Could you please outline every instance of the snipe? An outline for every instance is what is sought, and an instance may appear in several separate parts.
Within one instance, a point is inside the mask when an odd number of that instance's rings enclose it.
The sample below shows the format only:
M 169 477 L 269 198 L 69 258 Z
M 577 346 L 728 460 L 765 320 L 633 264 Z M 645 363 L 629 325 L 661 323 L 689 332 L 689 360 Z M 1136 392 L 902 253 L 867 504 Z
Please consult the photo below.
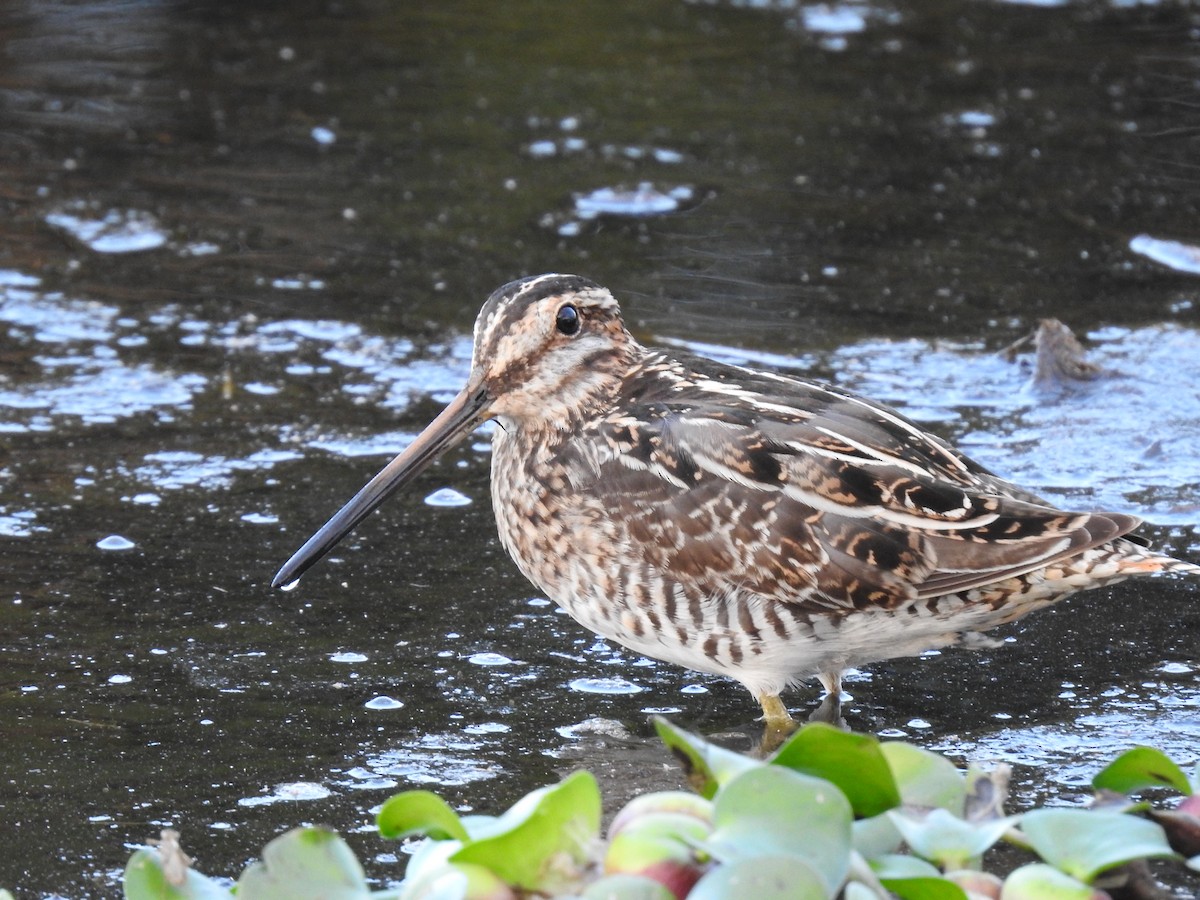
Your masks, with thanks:
M 737 679 L 755 695 L 773 729 L 791 724 L 779 692 L 812 674 L 836 697 L 843 669 L 952 644 L 979 644 L 981 633 L 1083 590 L 1145 573 L 1200 570 L 1124 538 L 1140 521 L 1122 513 L 1064 511 L 997 477 L 889 408 L 829 385 L 644 348 L 627 331 L 611 292 L 583 277 L 551 274 L 514 281 L 488 297 L 475 324 L 472 369 L 466 386 L 436 419 L 295 554 L 273 579 L 276 586 L 293 582 L 385 499 L 478 425 L 494 418 L 491 494 L 501 541 L 526 576 L 584 626 L 648 656 Z

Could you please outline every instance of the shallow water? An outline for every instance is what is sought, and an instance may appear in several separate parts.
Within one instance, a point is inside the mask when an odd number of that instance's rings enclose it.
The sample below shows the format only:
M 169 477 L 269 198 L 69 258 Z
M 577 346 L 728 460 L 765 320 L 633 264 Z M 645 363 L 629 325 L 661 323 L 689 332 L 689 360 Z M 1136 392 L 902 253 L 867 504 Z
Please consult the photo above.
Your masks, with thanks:
M 748 746 L 756 709 L 739 686 L 638 658 L 585 632 L 525 583 L 498 547 L 487 496 L 487 433 L 451 453 L 286 594 L 267 587 L 280 562 L 432 417 L 466 377 L 473 315 L 491 288 L 529 271 L 580 271 L 615 289 L 638 336 L 726 359 L 832 379 L 896 405 L 994 469 L 1066 506 L 1119 508 L 1148 518 L 1147 537 L 1177 554 L 1200 559 L 1200 364 L 1196 66 L 1200 16 L 1182 5 L 966 3 L 845 4 L 657 2 L 589 4 L 561 22 L 539 3 L 385 4 L 65 4 L 29 1 L 0 12 L 0 534 L 6 562 L 0 616 L 0 813 L 0 883 L 24 896 L 113 896 L 130 850 L 171 825 L 203 872 L 233 875 L 284 827 L 317 821 L 347 832 L 376 880 L 399 878 L 403 855 L 370 835 L 370 810 L 396 789 L 432 785 L 460 805 L 488 811 L 580 764 L 600 773 L 611 801 L 678 778 L 650 737 L 649 712 Z M 1200 745 L 1200 598 L 1196 584 L 1163 580 L 1083 595 L 1005 631 L 1006 647 L 976 655 L 952 651 L 878 665 L 850 677 L 849 724 L 972 759 L 1014 762 L 1021 801 L 1075 802 L 1098 767 L 1130 743 L 1149 742 L 1190 763 Z M 997 354 L 1049 315 L 1076 329 L 1108 377 L 1058 393 L 1034 392 L 1028 367 Z M 800 711 L 817 696 L 812 687 L 787 698 Z

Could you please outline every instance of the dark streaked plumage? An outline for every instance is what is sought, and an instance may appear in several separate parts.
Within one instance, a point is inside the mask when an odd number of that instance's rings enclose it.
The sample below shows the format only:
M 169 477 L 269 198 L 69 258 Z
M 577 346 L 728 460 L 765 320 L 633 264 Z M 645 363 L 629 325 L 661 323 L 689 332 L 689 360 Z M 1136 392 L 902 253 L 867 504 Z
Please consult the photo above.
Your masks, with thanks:
M 646 349 L 628 333 L 610 291 L 578 276 L 545 275 L 508 283 L 486 301 L 475 324 L 473 365 L 467 386 L 422 434 L 300 549 L 275 578 L 276 585 L 292 582 L 390 494 L 480 423 L 494 418 L 492 497 L 501 540 L 524 574 L 582 624 L 645 655 L 738 679 L 759 699 L 771 725 L 789 721 L 778 694 L 792 682 L 815 674 L 836 695 L 843 668 L 979 639 L 980 633 L 1081 590 L 1145 573 L 1200 570 L 1122 538 L 1139 523 L 1133 515 L 1063 511 L 998 478 L 894 411 L 833 386 Z

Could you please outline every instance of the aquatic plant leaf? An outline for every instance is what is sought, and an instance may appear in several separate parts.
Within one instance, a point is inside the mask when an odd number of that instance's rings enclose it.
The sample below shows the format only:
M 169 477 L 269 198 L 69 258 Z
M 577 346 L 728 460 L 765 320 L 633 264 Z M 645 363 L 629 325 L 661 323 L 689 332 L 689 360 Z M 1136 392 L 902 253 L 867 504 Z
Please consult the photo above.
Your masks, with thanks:
M 845 886 L 842 896 L 842 900 L 880 900 L 880 896 L 875 890 L 860 882 L 851 881 Z
M 635 796 L 614 816 L 608 827 L 608 836 L 610 840 L 624 828 L 645 818 L 666 814 L 686 817 L 704 825 L 711 826 L 712 818 L 712 803 L 691 791 L 673 790 L 671 791 L 659 791 Z
M 399 839 L 420 835 L 438 840 L 447 839 L 467 841 L 468 835 L 465 827 L 456 812 L 438 794 L 423 790 L 412 790 L 391 797 L 383 805 L 376 818 L 377 829 L 384 838 Z
M 961 772 L 947 759 L 934 752 L 903 742 L 891 741 L 881 743 L 880 748 L 892 771 L 903 803 L 908 806 L 929 808 L 938 807 L 944 809 L 957 816 L 962 816 L 965 807 L 966 783 Z
M 961 887 L 943 878 L 937 868 L 928 862 L 913 856 L 894 854 L 871 860 L 870 864 L 881 884 L 893 894 L 906 900 L 967 900 L 967 895 Z
M 760 762 L 738 753 L 714 745 L 700 737 L 678 728 L 662 717 L 655 717 L 654 723 L 661 740 L 682 767 L 690 785 L 695 791 L 707 799 L 713 799 L 720 786 L 728 782 L 742 772 L 765 765 Z
M 935 865 L 923 859 L 905 854 L 888 854 L 869 861 L 870 869 L 881 879 L 902 879 L 932 877 L 936 877 L 941 874 Z
M 1102 871 L 1142 857 L 1175 857 L 1161 827 L 1155 823 L 1138 817 L 1106 811 L 1055 808 L 1033 810 L 1021 816 L 1021 830 L 1032 848 L 1047 862 L 1080 881 L 1089 883 Z
M 715 858 L 727 863 L 765 856 L 792 856 L 803 860 L 822 877 L 830 894 L 834 893 L 844 880 L 850 864 L 852 811 L 845 797 L 831 782 L 778 766 L 763 766 L 742 773 L 722 788 L 714 800 L 713 815 L 714 829 L 709 839 L 701 845 Z
M 462 863 L 445 863 L 437 867 L 426 867 L 418 874 L 406 873 L 406 877 L 399 891 L 399 900 L 462 900 L 469 898 L 503 898 L 510 900 L 516 897 L 516 893 L 494 873 L 481 866 Z M 372 900 L 378 900 L 379 894 L 372 895 Z
M 1188 778 L 1176 763 L 1159 750 L 1146 746 L 1137 746 L 1121 754 L 1097 774 L 1092 781 L 1093 788 L 1110 790 L 1125 794 L 1134 793 L 1143 789 L 1169 787 L 1183 794 L 1191 794 L 1191 789 Z
M 582 900 L 676 900 L 675 895 L 659 882 L 644 876 L 625 874 L 605 876 L 588 885 L 581 895 Z
M 898 806 L 902 800 L 892 770 L 882 752 L 878 740 L 871 736 L 847 732 L 824 723 L 809 723 L 789 738 L 771 759 L 771 763 L 828 780 L 837 786 L 849 800 L 856 817 L 867 818 Z
M 970 868 L 972 860 L 980 856 L 1002 838 L 1004 834 L 1020 817 L 1015 816 L 975 823 L 959 818 L 940 808 L 935 808 L 926 815 L 918 817 L 901 811 L 893 810 L 886 813 L 914 853 L 937 864 L 943 869 Z
M 968 895 L 961 887 L 939 876 L 935 877 L 898 880 L 880 880 L 886 888 L 902 900 L 968 900 Z
M 853 848 L 868 861 L 894 852 L 900 847 L 902 840 L 900 833 L 885 812 L 873 817 L 854 821 L 853 826 Z
M 423 883 L 436 881 L 443 876 L 450 865 L 450 857 L 462 849 L 462 841 L 445 840 L 440 842 L 427 837 L 416 845 L 404 871 L 404 894 L 408 895 L 409 891 Z
M 487 835 L 477 835 L 449 858 L 453 862 L 471 863 L 489 869 L 507 883 L 522 890 L 551 892 L 576 877 L 577 868 L 586 861 L 589 846 L 600 837 L 601 796 L 595 778 L 587 771 L 577 771 L 555 785 L 538 789 L 528 794 L 497 819 Z
M 160 854 L 156 851 L 142 848 L 133 854 L 126 867 L 123 880 L 124 896 L 129 900 L 229 900 L 233 896 L 230 891 L 203 875 L 189 868 L 184 871 L 183 881 L 178 884 L 172 882 L 163 870 Z M 12 895 L 0 890 L 0 900 L 13 900 Z
M 249 865 L 236 883 L 237 900 L 354 900 L 371 896 L 362 868 L 351 850 L 337 833 L 324 828 L 305 827 L 293 829 L 273 840 L 264 848 L 262 861 Z
M 738 860 L 716 868 L 705 875 L 688 893 L 688 900 L 728 900 L 735 897 L 752 898 L 756 900 L 828 900 L 833 894 L 824 878 L 808 862 L 792 854 L 768 855 Z
M 1101 897 L 1105 896 L 1088 885 L 1045 863 L 1030 863 L 1015 870 L 1005 879 L 1002 896 L 1007 900 L 1097 900 Z

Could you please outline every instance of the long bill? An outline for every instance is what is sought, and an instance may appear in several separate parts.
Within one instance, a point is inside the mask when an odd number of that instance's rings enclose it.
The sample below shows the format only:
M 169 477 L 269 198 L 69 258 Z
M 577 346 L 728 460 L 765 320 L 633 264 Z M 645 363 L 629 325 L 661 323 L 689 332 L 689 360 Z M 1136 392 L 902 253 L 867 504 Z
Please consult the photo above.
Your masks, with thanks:
M 327 553 L 390 495 L 408 483 L 442 453 L 454 445 L 488 418 L 488 409 L 491 399 L 485 388 L 468 385 L 447 406 L 415 439 L 411 444 L 377 474 L 290 558 L 273 578 L 272 587 L 289 586 Z

